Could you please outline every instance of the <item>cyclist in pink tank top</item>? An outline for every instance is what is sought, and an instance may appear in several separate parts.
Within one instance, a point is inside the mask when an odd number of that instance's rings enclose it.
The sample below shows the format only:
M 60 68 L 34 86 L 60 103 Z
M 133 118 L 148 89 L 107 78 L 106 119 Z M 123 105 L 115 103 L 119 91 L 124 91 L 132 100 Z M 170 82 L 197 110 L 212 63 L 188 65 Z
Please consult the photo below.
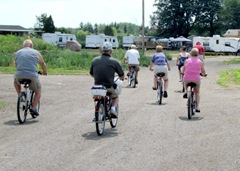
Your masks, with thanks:
M 193 48 L 190 53 L 190 58 L 189 58 L 185 61 L 184 66 L 182 72 L 184 74 L 183 79 L 185 88 L 185 92 L 183 96 L 183 98 L 187 98 L 186 85 L 191 82 L 196 83 L 195 91 L 196 99 L 196 104 L 197 104 L 196 108 L 196 112 L 200 112 L 199 106 L 200 100 L 200 84 L 201 82 L 200 73 L 205 76 L 206 74 L 205 69 L 203 63 L 198 57 L 199 52 L 197 48 Z

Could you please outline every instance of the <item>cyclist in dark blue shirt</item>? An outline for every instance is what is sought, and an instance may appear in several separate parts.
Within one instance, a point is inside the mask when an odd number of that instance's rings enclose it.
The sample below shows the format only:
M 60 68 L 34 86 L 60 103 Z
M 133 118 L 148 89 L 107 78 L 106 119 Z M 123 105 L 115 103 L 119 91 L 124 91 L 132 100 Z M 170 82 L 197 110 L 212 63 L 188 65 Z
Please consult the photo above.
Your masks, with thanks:
M 181 68 L 185 65 L 184 64 L 185 60 L 189 58 L 188 57 L 191 55 L 187 52 L 186 51 L 186 46 L 182 46 L 180 50 L 181 51 L 178 56 L 176 62 L 177 67 L 178 65 L 179 74 L 179 78 L 180 80 L 178 81 L 182 82 Z

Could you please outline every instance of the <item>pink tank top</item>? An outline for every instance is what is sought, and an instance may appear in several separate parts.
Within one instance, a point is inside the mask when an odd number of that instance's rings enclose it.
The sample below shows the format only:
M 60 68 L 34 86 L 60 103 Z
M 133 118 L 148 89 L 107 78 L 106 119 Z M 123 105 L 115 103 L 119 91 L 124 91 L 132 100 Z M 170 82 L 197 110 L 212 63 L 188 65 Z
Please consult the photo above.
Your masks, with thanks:
M 201 60 L 197 58 L 193 57 L 191 57 L 185 61 L 185 71 L 184 75 L 183 80 L 196 81 L 200 81 L 201 65 Z

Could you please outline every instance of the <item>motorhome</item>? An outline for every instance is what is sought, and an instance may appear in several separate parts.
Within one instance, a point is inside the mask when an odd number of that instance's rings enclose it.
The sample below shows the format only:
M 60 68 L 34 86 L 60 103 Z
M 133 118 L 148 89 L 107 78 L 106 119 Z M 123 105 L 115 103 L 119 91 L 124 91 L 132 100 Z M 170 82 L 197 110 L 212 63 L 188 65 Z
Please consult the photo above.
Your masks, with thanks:
M 215 35 L 212 37 L 193 37 L 193 45 L 194 45 L 198 42 L 199 42 L 203 45 L 206 52 L 215 52 L 232 53 L 236 53 L 240 52 L 240 38 L 222 37 L 219 36 L 219 35 Z
M 85 47 L 88 48 L 99 48 L 103 43 L 108 41 L 108 42 L 112 43 L 113 48 L 117 48 L 118 46 L 118 41 L 117 37 L 113 36 L 108 36 L 104 34 L 101 34 L 97 35 L 87 35 L 85 41 Z
M 123 36 L 122 41 L 122 48 L 129 48 L 133 43 L 134 45 L 134 42 L 135 36 Z
M 59 32 L 54 32 L 56 33 L 43 33 L 42 35 L 42 39 L 46 42 L 50 44 L 56 45 L 59 46 L 65 46 L 67 41 L 73 40 L 76 41 L 76 36 L 73 34 L 67 34 Z
M 146 50 L 151 49 L 155 49 L 157 45 L 161 45 L 164 49 L 167 49 L 169 46 L 169 42 L 158 38 L 159 37 L 149 36 L 145 36 L 144 39 L 144 46 Z M 138 48 L 142 48 L 142 44 L 143 40 L 142 36 L 137 36 L 139 37 L 135 37 L 134 42 Z

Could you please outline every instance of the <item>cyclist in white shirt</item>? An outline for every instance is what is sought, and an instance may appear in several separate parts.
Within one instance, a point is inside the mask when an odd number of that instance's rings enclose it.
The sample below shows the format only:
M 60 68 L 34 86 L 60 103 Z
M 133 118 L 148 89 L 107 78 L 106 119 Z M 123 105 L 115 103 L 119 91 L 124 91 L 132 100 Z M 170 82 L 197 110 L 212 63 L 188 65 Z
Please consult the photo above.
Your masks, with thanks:
M 139 63 L 140 55 L 137 49 L 136 45 L 131 45 L 131 49 L 129 49 L 126 53 L 124 59 L 126 64 L 127 62 L 128 66 L 128 69 L 129 71 L 127 75 L 129 76 L 130 70 L 131 67 L 133 66 L 136 72 L 136 84 L 138 84 L 138 71 L 140 70 L 139 66 L 140 62 Z

